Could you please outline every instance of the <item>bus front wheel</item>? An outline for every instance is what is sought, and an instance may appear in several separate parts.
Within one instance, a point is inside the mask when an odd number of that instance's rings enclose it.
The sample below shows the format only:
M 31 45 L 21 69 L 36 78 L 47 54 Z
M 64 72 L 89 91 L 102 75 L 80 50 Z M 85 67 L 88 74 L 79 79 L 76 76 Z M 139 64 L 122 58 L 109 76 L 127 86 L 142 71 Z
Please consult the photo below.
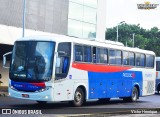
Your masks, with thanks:
M 71 102 L 70 102 L 72 105 L 77 107 L 82 106 L 82 105 L 85 101 L 85 97 L 84 92 L 81 88 L 77 88 L 74 95 L 74 100 Z

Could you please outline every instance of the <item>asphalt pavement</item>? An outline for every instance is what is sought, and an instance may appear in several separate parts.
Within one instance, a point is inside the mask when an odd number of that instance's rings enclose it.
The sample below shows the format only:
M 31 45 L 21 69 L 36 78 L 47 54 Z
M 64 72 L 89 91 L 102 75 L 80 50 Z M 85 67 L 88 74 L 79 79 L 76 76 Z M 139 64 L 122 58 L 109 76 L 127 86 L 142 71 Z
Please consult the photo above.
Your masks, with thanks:
M 107 115 L 118 116 L 126 116 L 129 114 L 133 115 L 140 114 L 141 116 L 147 114 L 149 117 L 149 114 L 151 114 L 155 116 L 159 115 L 160 111 L 160 95 L 156 94 L 151 96 L 141 97 L 140 98 L 137 102 L 133 103 L 129 102 L 124 102 L 123 100 L 116 98 L 118 99 L 111 99 L 111 101 L 107 103 L 100 103 L 97 101 L 91 101 L 87 102 L 84 106 L 80 107 L 72 107 L 66 102 L 58 102 L 54 103 L 50 102 L 44 105 L 40 105 L 35 101 L 18 99 L 9 97 L 3 97 L 5 96 L 0 97 L 0 113 L 2 113 L 2 112 L 2 108 L 4 112 L 3 113 L 6 112 L 6 108 L 7 109 L 11 110 L 11 114 L 36 114 L 51 114 L 55 116 L 57 115 L 66 116 L 91 116 L 103 116 Z

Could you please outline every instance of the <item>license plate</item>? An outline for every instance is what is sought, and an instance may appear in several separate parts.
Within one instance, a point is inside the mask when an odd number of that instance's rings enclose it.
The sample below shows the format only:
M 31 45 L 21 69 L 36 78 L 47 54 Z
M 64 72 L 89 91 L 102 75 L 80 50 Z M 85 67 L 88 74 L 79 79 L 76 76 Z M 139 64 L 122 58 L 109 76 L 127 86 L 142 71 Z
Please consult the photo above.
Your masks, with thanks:
M 27 98 L 29 98 L 29 95 L 27 94 L 22 94 L 22 97 Z

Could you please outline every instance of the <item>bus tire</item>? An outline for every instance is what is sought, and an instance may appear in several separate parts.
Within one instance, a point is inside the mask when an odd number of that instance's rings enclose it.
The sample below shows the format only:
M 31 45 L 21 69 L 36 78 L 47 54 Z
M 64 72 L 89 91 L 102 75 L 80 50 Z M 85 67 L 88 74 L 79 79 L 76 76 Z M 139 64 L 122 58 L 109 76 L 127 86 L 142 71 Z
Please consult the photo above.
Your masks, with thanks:
M 138 90 L 135 86 L 132 91 L 131 97 L 125 97 L 122 99 L 126 102 L 136 102 L 139 96 L 138 95 Z
M 38 104 L 43 105 L 47 103 L 47 101 L 37 101 Z
M 157 92 L 159 95 L 160 91 L 160 83 L 157 88 Z
M 84 92 L 81 88 L 77 88 L 74 95 L 74 100 L 70 102 L 72 105 L 73 106 L 78 107 L 82 106 L 85 102 L 85 97 Z

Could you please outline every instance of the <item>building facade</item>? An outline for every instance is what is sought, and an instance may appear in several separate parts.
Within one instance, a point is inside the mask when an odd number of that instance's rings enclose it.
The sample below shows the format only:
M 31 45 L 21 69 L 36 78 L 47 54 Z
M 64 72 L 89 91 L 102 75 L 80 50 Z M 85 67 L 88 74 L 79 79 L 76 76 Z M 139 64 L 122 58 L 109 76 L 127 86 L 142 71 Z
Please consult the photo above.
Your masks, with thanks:
M 88 39 L 92 39 L 103 40 L 105 39 L 106 19 L 106 0 L 26 0 L 25 26 L 25 36 L 38 35 L 51 35 L 54 33 L 72 36 Z M 0 40 L 0 45 L 1 47 L 4 43 L 5 44 L 13 45 L 14 41 L 18 38 L 22 37 L 22 20 L 24 4 L 24 0 L 0 0 L 0 33 L 1 31 Z M 8 73 L 9 72 L 4 72 L 3 68 L 0 68 L 2 76 L 2 78 L 1 80 L 5 79 L 3 76 L 7 77 Z M 2 55 L 6 52 L 2 50 L 0 50 L 1 55 L 0 62 L 0 67 L 2 67 Z

